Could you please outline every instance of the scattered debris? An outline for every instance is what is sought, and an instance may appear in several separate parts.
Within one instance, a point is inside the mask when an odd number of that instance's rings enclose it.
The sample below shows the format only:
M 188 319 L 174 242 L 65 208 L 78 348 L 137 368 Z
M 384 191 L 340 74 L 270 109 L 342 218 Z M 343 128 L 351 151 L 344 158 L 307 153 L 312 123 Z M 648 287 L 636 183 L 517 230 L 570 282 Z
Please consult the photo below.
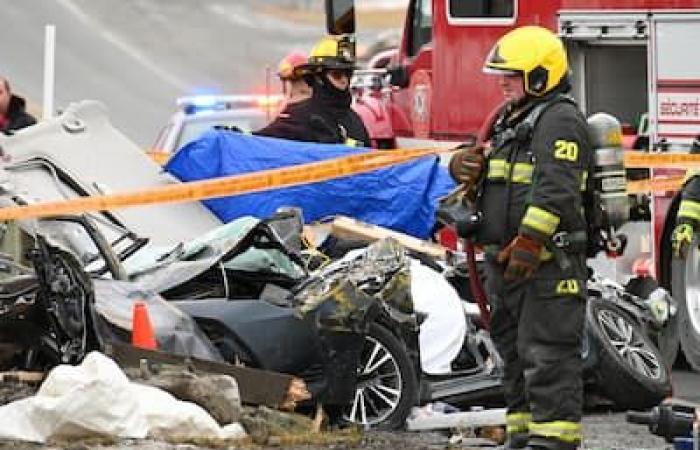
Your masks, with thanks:
M 40 384 L 44 379 L 47 374 L 43 372 L 25 371 L 8 371 L 6 372 L 0 372 L 0 382 L 6 382 L 23 383 L 35 385 Z
M 342 430 L 330 432 L 319 432 L 315 420 L 302 415 L 283 412 L 261 406 L 256 408 L 244 407 L 241 422 L 249 434 L 254 443 L 262 445 L 273 445 L 286 447 L 292 445 L 311 444 L 328 445 L 332 444 L 357 445 L 362 437 L 361 430 L 355 427 L 349 427 Z
M 434 411 L 430 409 L 424 408 L 407 419 L 407 429 L 413 431 L 417 431 L 439 429 L 461 429 L 505 425 L 506 421 L 506 408 L 490 409 L 475 411 L 445 412 Z
M 169 394 L 159 389 L 130 382 L 114 361 L 98 352 L 90 352 L 80 366 L 60 365 L 51 371 L 35 396 L 16 401 L 0 407 L 0 438 L 43 443 L 53 439 L 76 439 L 99 436 L 142 439 L 147 437 L 177 439 L 213 438 L 223 440 L 239 439 L 247 435 L 239 423 L 232 423 L 222 427 L 201 407 L 192 403 L 179 401 Z
M 15 381 L 2 381 L 0 384 L 0 406 L 34 395 L 37 389 L 36 387 L 23 382 Z
M 409 249 L 439 259 L 445 259 L 446 255 L 446 249 L 440 245 L 416 238 L 407 234 L 395 231 L 381 226 L 375 225 L 345 216 L 339 215 L 334 218 L 334 220 L 327 224 L 322 223 L 305 227 L 305 233 L 307 233 L 307 239 L 311 235 L 317 234 L 321 235 L 329 233 L 337 237 L 347 239 L 364 241 L 368 243 L 391 237 Z
M 105 353 L 112 357 L 123 367 L 127 368 L 127 374 L 136 379 L 144 378 L 141 368 L 145 363 L 152 373 L 181 371 L 186 368 L 197 373 L 220 374 L 229 375 L 235 379 L 239 389 L 242 403 L 257 405 L 264 405 L 274 408 L 283 407 L 290 408 L 299 402 L 309 399 L 310 395 L 302 379 L 274 372 L 222 363 L 191 358 L 173 354 L 136 348 L 126 345 L 113 343 L 105 347 Z
M 241 401 L 237 383 L 233 377 L 226 375 L 207 374 L 199 375 L 183 370 L 173 372 L 165 371 L 152 376 L 140 382 L 163 390 L 169 393 L 179 400 L 192 402 L 202 407 L 221 425 L 225 425 L 239 421 L 241 413 Z

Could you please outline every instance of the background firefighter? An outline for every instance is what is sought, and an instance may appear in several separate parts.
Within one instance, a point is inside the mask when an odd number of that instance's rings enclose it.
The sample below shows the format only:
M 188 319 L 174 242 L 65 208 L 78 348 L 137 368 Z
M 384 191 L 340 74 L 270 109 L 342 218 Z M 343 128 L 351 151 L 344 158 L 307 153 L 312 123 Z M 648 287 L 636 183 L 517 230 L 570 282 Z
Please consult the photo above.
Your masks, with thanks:
M 689 247 L 696 233 L 700 232 L 700 176 L 697 171 L 688 171 L 687 179 L 681 191 L 681 200 L 676 220 L 676 226 L 671 236 L 673 253 L 674 257 L 684 259 L 687 255 Z M 690 154 L 700 154 L 700 134 L 694 140 L 691 147 Z
M 313 91 L 311 98 L 285 108 L 286 114 L 281 114 L 270 124 L 254 134 L 301 141 L 327 143 L 343 143 L 347 145 L 367 147 L 371 146 L 369 135 L 359 115 L 351 109 L 352 97 L 350 90 L 350 80 L 355 67 L 354 43 L 345 36 L 327 36 L 320 40 L 312 50 L 307 64 L 302 68 L 306 73 L 305 78 Z
M 305 79 L 306 72 L 304 68 L 306 66 L 308 59 L 304 53 L 297 51 L 293 51 L 284 57 L 279 63 L 277 74 L 281 82 L 286 105 L 291 105 L 307 99 L 311 97 L 312 91 Z
M 582 387 L 580 352 L 585 311 L 587 269 L 585 265 L 586 238 L 582 194 L 592 153 L 586 122 L 575 103 L 563 94 L 569 89 L 566 53 L 560 39 L 544 28 L 529 26 L 510 31 L 498 41 L 485 61 L 484 72 L 496 74 L 507 101 L 488 133 L 489 147 L 461 148 L 450 161 L 450 171 L 454 178 L 476 192 L 476 206 L 482 213 L 482 221 L 476 233 L 476 241 L 485 248 L 487 263 L 486 280 L 492 315 L 491 328 L 492 336 L 505 362 L 504 386 L 507 405 L 508 448 L 553 449 L 574 449 L 581 443 Z

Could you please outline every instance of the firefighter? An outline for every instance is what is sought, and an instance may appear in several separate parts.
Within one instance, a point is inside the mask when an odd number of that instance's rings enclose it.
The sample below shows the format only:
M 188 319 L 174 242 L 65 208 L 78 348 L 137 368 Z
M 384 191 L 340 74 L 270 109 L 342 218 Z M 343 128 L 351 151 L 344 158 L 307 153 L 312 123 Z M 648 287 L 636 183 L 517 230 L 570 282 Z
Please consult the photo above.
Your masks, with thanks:
M 279 63 L 277 74 L 282 84 L 282 91 L 285 97 L 285 101 L 286 105 L 297 103 L 310 98 L 312 94 L 311 88 L 303 76 L 307 73 L 304 69 L 307 63 L 307 56 L 303 53 L 298 51 L 294 51 L 285 56 Z
M 491 334 L 505 363 L 503 380 L 507 407 L 507 448 L 546 449 L 575 449 L 581 443 L 582 389 L 581 345 L 586 303 L 586 223 L 583 211 L 583 188 L 592 153 L 586 122 L 575 103 L 566 93 L 569 89 L 567 57 L 561 40 L 546 28 L 526 26 L 511 31 L 499 39 L 485 61 L 484 72 L 497 75 L 506 101 L 487 133 L 486 145 L 459 148 L 451 159 L 449 168 L 453 177 L 475 196 L 469 196 L 482 217 L 474 238 L 484 249 L 486 258 L 486 285 L 491 307 Z
M 311 98 L 295 104 L 294 108 L 279 116 L 270 124 L 254 134 L 302 141 L 326 143 L 343 143 L 347 145 L 369 147 L 371 143 L 368 133 L 360 117 L 351 108 L 352 98 L 350 87 L 350 79 L 355 68 L 354 47 L 345 36 L 329 36 L 321 39 L 311 51 L 308 62 L 304 68 L 308 73 L 304 77 L 313 90 Z
M 681 199 L 676 219 L 676 225 L 671 236 L 672 244 L 673 256 L 677 258 L 685 259 L 692 240 L 695 234 L 700 232 L 700 175 L 695 171 L 691 171 L 681 191 Z M 700 154 L 700 134 L 694 139 L 691 148 L 690 154 Z

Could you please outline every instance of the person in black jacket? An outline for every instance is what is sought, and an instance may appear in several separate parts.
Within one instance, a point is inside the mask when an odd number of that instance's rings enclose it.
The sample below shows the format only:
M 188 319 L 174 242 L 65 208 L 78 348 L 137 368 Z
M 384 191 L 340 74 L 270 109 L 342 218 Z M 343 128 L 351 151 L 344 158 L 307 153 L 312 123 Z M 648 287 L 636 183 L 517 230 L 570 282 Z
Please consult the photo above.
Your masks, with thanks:
M 491 127 L 486 145 L 461 148 L 450 160 L 450 174 L 469 191 L 476 192 L 470 197 L 483 216 L 474 240 L 484 248 L 486 259 L 486 286 L 491 308 L 491 335 L 505 363 L 503 381 L 507 407 L 507 448 L 574 450 L 580 445 L 583 390 L 581 349 L 586 300 L 586 223 L 583 211 L 583 189 L 593 153 L 586 121 L 573 100 L 565 94 L 569 86 L 566 54 L 561 40 L 549 30 L 534 25 L 511 30 L 497 42 L 485 62 L 484 72 L 499 74 L 499 82 L 507 101 Z
M 343 143 L 347 145 L 369 147 L 371 143 L 369 135 L 359 115 L 351 109 L 352 99 L 350 88 L 350 79 L 355 68 L 353 47 L 344 37 L 329 36 L 322 39 L 314 48 L 310 54 L 308 63 L 305 68 L 307 83 L 311 86 L 313 93 L 311 99 L 287 105 L 274 121 L 254 134 L 300 141 L 327 143 Z
M 22 97 L 12 94 L 9 82 L 6 78 L 0 76 L 0 132 L 8 132 L 20 129 L 32 125 L 36 123 L 36 119 L 25 111 L 26 103 Z

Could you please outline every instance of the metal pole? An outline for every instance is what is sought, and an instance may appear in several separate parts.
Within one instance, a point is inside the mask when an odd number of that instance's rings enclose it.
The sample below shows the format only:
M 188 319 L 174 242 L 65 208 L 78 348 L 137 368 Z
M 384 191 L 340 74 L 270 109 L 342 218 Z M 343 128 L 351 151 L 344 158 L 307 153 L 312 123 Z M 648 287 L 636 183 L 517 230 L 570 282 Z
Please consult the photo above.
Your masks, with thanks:
M 44 75 L 43 98 L 43 119 L 47 120 L 52 117 L 54 108 L 54 95 L 55 73 L 55 27 L 53 24 L 45 25 L 45 40 L 44 63 Z

